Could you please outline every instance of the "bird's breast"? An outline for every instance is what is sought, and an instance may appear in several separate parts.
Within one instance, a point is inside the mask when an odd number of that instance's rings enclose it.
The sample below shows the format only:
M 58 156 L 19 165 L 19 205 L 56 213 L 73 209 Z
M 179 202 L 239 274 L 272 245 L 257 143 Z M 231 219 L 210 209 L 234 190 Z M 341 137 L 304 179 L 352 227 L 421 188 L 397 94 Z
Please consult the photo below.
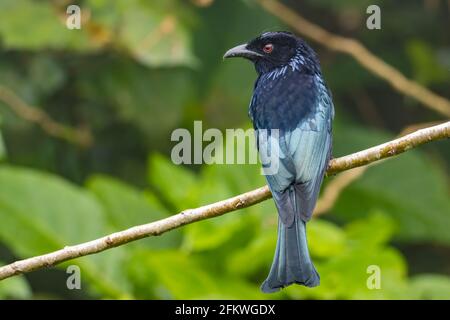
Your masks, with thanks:
M 261 76 L 257 81 L 250 106 L 250 114 L 256 129 L 269 129 L 292 130 L 299 126 L 302 122 L 309 123 L 315 118 L 315 113 L 318 112 L 318 106 L 321 100 L 321 93 L 319 89 L 319 84 L 313 75 L 290 72 L 285 72 L 285 74 L 274 79 L 270 76 Z

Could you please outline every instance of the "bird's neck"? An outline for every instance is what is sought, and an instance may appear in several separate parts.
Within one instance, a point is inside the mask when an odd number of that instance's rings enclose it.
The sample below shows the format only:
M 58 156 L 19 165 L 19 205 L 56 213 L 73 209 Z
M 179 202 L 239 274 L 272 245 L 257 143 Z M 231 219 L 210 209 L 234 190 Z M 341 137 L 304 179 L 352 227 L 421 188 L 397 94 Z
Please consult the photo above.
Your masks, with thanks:
M 288 63 L 283 65 L 274 67 L 269 64 L 263 63 L 256 63 L 255 66 L 257 72 L 260 78 L 271 80 L 275 80 L 279 78 L 285 78 L 296 73 L 301 73 L 315 75 L 321 75 L 320 67 L 317 61 L 313 58 L 305 58 L 299 50 L 291 59 Z

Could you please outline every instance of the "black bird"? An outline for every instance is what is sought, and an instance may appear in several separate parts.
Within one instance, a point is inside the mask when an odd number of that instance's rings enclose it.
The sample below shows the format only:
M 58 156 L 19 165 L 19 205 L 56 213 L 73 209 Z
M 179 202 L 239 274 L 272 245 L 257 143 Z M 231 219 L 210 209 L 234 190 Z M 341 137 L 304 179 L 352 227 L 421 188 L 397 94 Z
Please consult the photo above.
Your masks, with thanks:
M 265 175 L 279 213 L 277 246 L 269 275 L 262 285 L 261 290 L 267 293 L 274 292 L 294 283 L 312 287 L 319 285 L 320 278 L 311 260 L 307 246 L 306 223 L 311 218 L 327 166 L 331 156 L 332 140 L 332 122 L 334 111 L 331 95 L 323 79 L 318 59 L 314 51 L 301 39 L 288 32 L 267 32 L 245 44 L 232 48 L 223 57 L 243 57 L 253 62 L 258 74 L 249 110 L 249 115 L 257 132 L 264 128 L 270 138 L 277 141 L 279 151 L 278 158 L 279 162 L 277 172 L 268 174 L 265 170 Z M 257 134 L 257 145 L 263 165 L 268 156 L 262 149 L 269 150 L 268 139 L 262 140 Z

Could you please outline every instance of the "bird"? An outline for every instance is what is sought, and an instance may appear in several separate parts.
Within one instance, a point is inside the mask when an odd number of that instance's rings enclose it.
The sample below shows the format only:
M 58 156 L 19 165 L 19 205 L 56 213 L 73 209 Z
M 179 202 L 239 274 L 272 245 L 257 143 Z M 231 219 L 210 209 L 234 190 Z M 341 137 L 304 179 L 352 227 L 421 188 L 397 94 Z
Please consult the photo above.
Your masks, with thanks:
M 266 180 L 273 197 L 278 213 L 278 235 L 274 257 L 268 276 L 261 286 L 263 293 L 274 293 L 292 284 L 314 287 L 320 285 L 320 277 L 309 254 L 306 230 L 306 223 L 311 219 L 332 152 L 332 123 L 334 116 L 334 109 L 331 93 L 322 75 L 320 64 L 316 53 L 304 40 L 287 31 L 278 31 L 264 33 L 244 44 L 236 46 L 225 53 L 224 58 L 241 57 L 251 61 L 256 69 L 257 75 L 249 108 L 249 116 L 256 132 L 265 130 L 267 139 L 260 139 L 262 135 L 256 134 L 256 142 Z M 277 171 L 268 173 L 264 169 L 270 150 L 274 151 L 278 162 Z M 268 141 L 275 141 L 274 148 Z

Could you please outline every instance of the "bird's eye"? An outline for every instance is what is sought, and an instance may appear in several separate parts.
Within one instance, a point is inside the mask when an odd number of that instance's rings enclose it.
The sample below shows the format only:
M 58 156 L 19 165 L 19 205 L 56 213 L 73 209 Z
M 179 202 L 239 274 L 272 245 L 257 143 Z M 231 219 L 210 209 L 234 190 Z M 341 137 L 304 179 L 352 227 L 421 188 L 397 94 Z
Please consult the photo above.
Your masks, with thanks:
M 269 43 L 267 44 L 265 44 L 263 48 L 263 51 L 266 53 L 271 53 L 273 50 L 273 44 Z

